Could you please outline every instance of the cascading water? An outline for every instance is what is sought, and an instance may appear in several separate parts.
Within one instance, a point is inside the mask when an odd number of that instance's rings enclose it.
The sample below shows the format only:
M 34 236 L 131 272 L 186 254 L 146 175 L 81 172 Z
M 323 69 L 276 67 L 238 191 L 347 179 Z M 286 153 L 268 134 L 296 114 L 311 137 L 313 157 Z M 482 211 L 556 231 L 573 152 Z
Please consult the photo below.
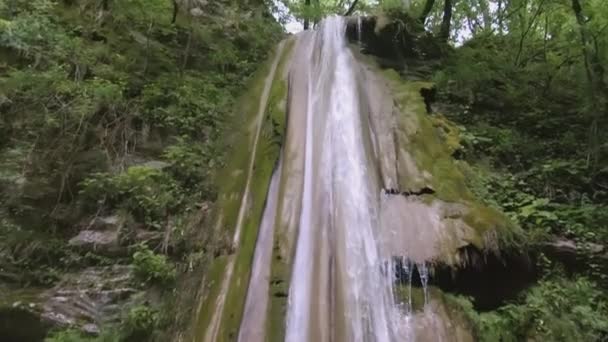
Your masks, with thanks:
M 374 229 L 378 221 L 377 198 L 381 191 L 374 179 L 372 162 L 367 155 L 358 98 L 356 76 L 357 64 L 346 45 L 344 18 L 333 17 L 324 21 L 319 30 L 312 33 L 311 60 L 308 83 L 309 92 L 306 130 L 307 134 L 304 175 L 303 208 L 299 226 L 289 300 L 286 341 L 328 340 L 333 338 L 357 341 L 389 341 L 395 329 L 392 319 L 392 302 L 389 282 L 381 274 L 381 261 Z M 315 322 L 315 318 L 325 316 L 328 312 L 334 315 L 327 320 Z M 332 322 L 336 331 L 330 331 Z M 320 333 L 316 336 L 310 336 L 316 331 Z M 322 206 L 313 204 L 324 202 Z
M 400 195 L 397 189 L 412 190 L 421 183 L 425 186 L 433 174 L 419 169 L 411 151 L 412 141 L 423 129 L 417 108 L 425 108 L 418 90 L 396 93 L 378 70 L 363 62 L 347 43 L 347 18 L 331 17 L 321 22 L 316 29 L 300 33 L 281 44 L 262 89 L 259 109 L 254 116 L 253 154 L 246 167 L 246 184 L 236 222 L 234 242 L 235 252 L 227 257 L 224 275 L 214 291 L 213 304 L 216 308 L 204 329 L 204 342 L 237 340 L 241 342 L 287 341 L 292 342 L 315 342 L 472 341 L 471 334 L 452 321 L 443 305 L 428 288 L 429 274 L 428 262 L 440 260 L 446 263 L 458 263 L 458 249 L 474 239 L 476 233 L 460 219 L 467 211 L 466 204 L 448 203 L 434 197 L 424 199 Z M 270 181 L 258 223 L 257 239 L 248 274 L 234 271 L 242 252 L 251 252 L 251 244 L 244 248 L 240 237 L 245 221 L 252 218 L 250 207 L 256 203 L 249 190 L 256 165 L 255 154 L 258 139 L 264 139 L 263 125 L 270 117 L 266 107 L 277 79 L 283 80 L 288 93 L 280 104 L 287 117 L 280 155 Z M 356 19 L 356 38 L 361 46 L 362 19 Z M 400 106 L 396 99 L 404 96 L 413 101 Z M 413 289 L 414 281 L 423 289 Z M 441 149 L 435 145 L 432 152 Z
M 290 80 L 304 90 L 291 102 L 301 103 L 306 110 L 290 111 L 290 120 L 300 120 L 303 140 L 301 155 L 302 163 L 301 208 L 294 241 L 294 253 L 286 323 L 286 341 L 406 341 L 414 337 L 410 327 L 411 303 L 404 305 L 396 300 L 393 287 L 396 281 L 395 270 L 398 265 L 389 254 L 384 252 L 380 215 L 382 208 L 381 196 L 385 196 L 372 152 L 372 139 L 366 114 L 361 110 L 364 96 L 359 91 L 360 66 L 348 47 L 345 34 L 346 20 L 340 17 L 332 17 L 323 21 L 317 30 L 301 33 L 297 39 L 296 56 L 306 63 L 293 62 Z M 240 341 L 262 341 L 263 334 L 252 333 L 260 316 L 255 309 L 263 299 L 255 295 L 261 281 L 258 270 L 261 263 L 269 263 L 258 258 L 263 252 L 268 256 L 270 247 L 265 236 L 269 211 L 276 210 L 267 206 L 262 223 L 254 264 L 247 302 L 239 336 Z M 275 196 L 278 172 L 275 172 L 269 196 Z M 410 293 L 413 265 L 409 265 L 409 281 Z M 284 164 L 299 158 L 282 158 Z M 276 201 L 273 197 L 267 203 Z M 295 118 L 299 114 L 305 118 Z

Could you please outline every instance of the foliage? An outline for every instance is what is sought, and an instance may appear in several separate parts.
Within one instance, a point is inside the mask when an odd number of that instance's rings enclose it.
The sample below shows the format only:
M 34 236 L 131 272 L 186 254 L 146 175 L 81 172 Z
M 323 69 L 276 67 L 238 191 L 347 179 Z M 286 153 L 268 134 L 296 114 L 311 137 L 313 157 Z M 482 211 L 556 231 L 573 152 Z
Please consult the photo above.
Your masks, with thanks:
M 99 336 L 93 337 L 84 335 L 83 333 L 77 330 L 73 329 L 66 329 L 68 330 L 63 330 L 52 332 L 49 335 L 44 341 L 47 342 L 116 342 L 120 340 L 119 332 L 115 329 L 111 329 L 103 330 Z
M 156 254 L 145 246 L 139 246 L 137 250 L 133 255 L 133 263 L 137 276 L 143 281 L 147 283 L 157 283 L 163 285 L 169 285 L 176 279 L 176 269 L 167 258 L 166 256 Z
M 130 341 L 146 341 L 150 340 L 162 323 L 162 315 L 156 310 L 146 305 L 135 305 L 127 309 L 121 320 L 119 325 L 105 327 L 99 336 L 93 336 L 87 335 L 76 329 L 69 329 L 52 331 L 45 339 L 45 342 L 107 342 Z
M 561 279 L 546 279 L 528 291 L 521 303 L 508 304 L 495 311 L 480 313 L 475 312 L 470 301 L 465 298 L 459 297 L 451 299 L 457 302 L 475 325 L 477 334 L 480 341 L 519 341 L 528 339 L 554 341 L 599 341 L 608 336 L 608 305 L 602 292 L 594 283 L 584 278 L 580 278 L 573 281 Z
M 199 18 L 190 16 L 184 2 L 175 24 L 171 24 L 172 4 L 164 0 L 108 2 L 109 7 L 101 13 L 98 1 L 87 0 L 77 3 L 40 0 L 30 2 L 15 0 L 0 8 L 0 46 L 8 64 L 1 64 L 0 101 L 2 108 L 0 154 L 25 145 L 28 150 L 15 167 L 25 179 L 26 186 L 39 188 L 35 204 L 23 193 L 16 191 L 10 194 L 11 206 L 22 216 L 48 218 L 44 227 L 68 226 L 78 221 L 78 217 L 60 217 L 63 212 L 78 215 L 75 205 L 81 202 L 96 212 L 99 200 L 105 198 L 109 209 L 126 207 L 141 221 L 155 227 L 168 211 L 181 209 L 182 196 L 213 198 L 211 169 L 221 162 L 221 152 L 214 148 L 220 139 L 235 97 L 260 60 L 265 57 L 278 30 L 265 16 L 251 16 L 228 2 L 209 5 L 205 13 L 216 11 L 214 16 Z M 167 150 L 165 156 L 172 164 L 170 174 L 128 167 L 131 158 L 158 159 L 169 143 L 176 141 L 201 142 L 193 149 L 180 149 L 182 142 Z M 186 157 L 204 156 L 203 164 L 193 160 L 188 172 L 177 171 L 177 164 L 184 165 Z M 116 169 L 129 169 L 124 174 L 114 175 Z M 204 180 L 203 184 L 191 185 L 198 180 Z M 202 165 L 199 175 L 193 170 Z M 29 225 L 36 229 L 42 222 Z M 159 181 L 160 187 L 149 188 Z M 83 193 L 77 190 L 84 184 Z
M 136 219 L 154 226 L 155 223 L 166 217 L 168 211 L 179 205 L 180 200 L 174 180 L 161 170 L 155 168 L 143 166 L 132 166 L 125 172 L 113 176 L 106 173 L 97 173 L 82 183 L 82 193 L 85 198 L 90 200 L 101 199 L 107 203 L 111 208 L 124 208 L 134 215 Z
M 173 132 L 182 132 L 195 137 L 208 137 L 216 135 L 222 118 L 230 108 L 229 96 L 208 79 L 188 75 L 183 78 L 167 77 L 144 87 L 143 92 L 144 109 L 141 116 L 144 120 L 158 127 L 168 129 Z
M 135 306 L 130 309 L 127 314 L 121 325 L 121 329 L 125 340 L 130 341 L 140 341 L 147 340 L 154 332 L 160 321 L 160 314 L 155 310 L 147 306 L 140 305 L 142 306 Z
M 163 159 L 167 161 L 169 165 L 166 170 L 179 184 L 186 192 L 199 193 L 200 198 L 211 199 L 215 198 L 215 186 L 211 182 L 213 176 L 211 171 L 217 168 L 222 163 L 220 158 L 221 154 L 213 148 L 187 139 L 179 138 L 174 145 L 168 146 L 163 155 Z

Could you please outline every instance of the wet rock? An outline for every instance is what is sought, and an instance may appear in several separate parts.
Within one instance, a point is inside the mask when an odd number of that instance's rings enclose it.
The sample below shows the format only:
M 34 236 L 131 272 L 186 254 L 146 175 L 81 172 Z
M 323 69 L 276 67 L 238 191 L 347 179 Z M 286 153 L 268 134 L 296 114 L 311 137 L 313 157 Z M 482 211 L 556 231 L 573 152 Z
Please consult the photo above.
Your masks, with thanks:
M 421 309 L 416 311 L 412 320 L 414 323 L 413 330 L 416 341 L 439 341 L 462 342 L 471 342 L 475 341 L 473 327 L 471 323 L 463 313 L 461 308 L 454 305 L 444 298 L 440 290 L 433 288 L 429 288 L 429 293 L 428 298 L 424 301 L 428 301 Z

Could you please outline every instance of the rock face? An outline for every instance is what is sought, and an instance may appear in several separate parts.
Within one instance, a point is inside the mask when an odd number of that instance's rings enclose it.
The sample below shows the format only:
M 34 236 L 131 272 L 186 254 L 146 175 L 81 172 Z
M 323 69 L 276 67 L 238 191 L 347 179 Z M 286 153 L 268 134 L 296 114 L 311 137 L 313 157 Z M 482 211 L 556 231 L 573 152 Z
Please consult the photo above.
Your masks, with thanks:
M 98 334 L 102 324 L 117 322 L 123 307 L 131 301 L 138 291 L 134 286 L 134 275 L 131 266 L 114 265 L 109 267 L 90 267 L 78 273 L 65 275 L 63 279 L 54 287 L 46 290 L 42 289 L 17 290 L 3 289 L 0 294 L 0 336 L 3 341 L 40 341 L 52 327 L 74 327 L 93 335 Z
M 443 264 L 455 269 L 467 263 L 461 252 L 467 247 L 484 253 L 499 251 L 500 243 L 516 235 L 515 229 L 505 216 L 474 198 L 456 161 L 452 159 L 453 145 L 442 134 L 444 129 L 432 120 L 421 92 L 432 94 L 432 83 L 405 80 L 395 72 L 384 71 L 375 64 L 366 62 L 367 56 L 349 50 L 343 35 L 347 24 L 343 18 L 332 17 L 320 24 L 318 30 L 303 32 L 295 37 L 294 53 L 287 63 L 287 98 L 281 102 L 283 116 L 273 117 L 274 107 L 266 104 L 268 82 L 261 83 L 246 96 L 260 101 L 251 108 L 269 107 L 267 118 L 287 123 L 280 142 L 281 154 L 269 156 L 256 150 L 258 143 L 272 145 L 273 134 L 251 134 L 262 120 L 238 124 L 249 129 L 243 135 L 245 158 L 236 154 L 226 173 L 239 175 L 245 169 L 247 177 L 234 178 L 218 202 L 218 222 L 235 230 L 232 254 L 216 259 L 213 266 L 225 271 L 214 276 L 194 326 L 194 335 L 201 341 L 232 341 L 238 334 L 238 340 L 250 342 L 267 340 L 310 341 L 406 340 L 412 329 L 400 330 L 415 315 L 396 311 L 392 273 L 380 271 L 399 257 L 426 269 L 428 265 Z M 449 317 L 436 324 L 432 320 L 446 309 L 432 301 L 431 314 L 418 317 L 424 329 L 441 325 L 438 337 L 419 340 L 472 341 L 465 327 L 459 334 Z M 278 281 L 288 292 L 287 297 L 256 295 L 271 290 Z M 258 170 L 274 170 L 276 189 L 268 192 L 272 172 L 262 173 Z M 370 25 L 363 24 L 362 40 L 369 34 Z M 266 77 L 270 81 L 277 68 L 272 67 Z M 382 25 L 374 23 L 379 32 Z M 262 318 L 260 312 L 270 312 Z M 211 314 L 204 313 L 212 306 Z
M 560 238 L 553 241 L 545 243 L 542 247 L 548 257 L 558 260 L 564 264 L 568 270 L 587 269 L 591 263 L 600 266 L 603 270 L 608 270 L 608 252 L 605 246 L 601 244 L 593 243 L 581 244 L 569 239 Z
M 149 231 L 136 226 L 129 226 L 130 222 L 125 222 L 115 215 L 114 216 L 100 217 L 95 218 L 89 223 L 75 236 L 69 240 L 69 245 L 73 247 L 79 248 L 85 252 L 93 252 L 97 254 L 113 257 L 114 256 L 123 256 L 127 255 L 128 250 L 126 245 L 123 241 L 127 232 L 133 233 L 128 236 L 129 242 L 136 243 L 141 242 L 156 245 L 160 244 L 162 237 L 162 233 L 157 231 Z
M 118 239 L 118 231 L 106 231 L 84 230 L 70 240 L 68 245 L 77 247 L 107 255 L 117 255 L 123 250 L 119 244 Z
M 121 308 L 137 290 L 133 287 L 134 277 L 131 267 L 115 265 L 110 267 L 93 267 L 76 274 L 68 275 L 53 288 L 43 294 L 44 301 L 43 306 L 42 318 L 56 325 L 62 325 L 77 326 L 94 333 L 99 330 L 101 324 L 117 320 Z

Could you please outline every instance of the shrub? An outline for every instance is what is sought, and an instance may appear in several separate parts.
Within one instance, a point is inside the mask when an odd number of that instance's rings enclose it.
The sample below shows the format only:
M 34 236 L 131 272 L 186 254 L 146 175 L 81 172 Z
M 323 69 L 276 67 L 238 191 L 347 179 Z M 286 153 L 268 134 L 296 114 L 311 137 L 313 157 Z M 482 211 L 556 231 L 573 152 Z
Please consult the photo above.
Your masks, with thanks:
M 147 306 L 140 305 L 131 308 L 122 323 L 122 330 L 124 339 L 130 341 L 146 341 L 153 334 L 158 325 L 160 320 L 160 316 L 158 312 Z
M 213 199 L 215 196 L 215 190 L 212 183 L 212 178 L 211 171 L 220 161 L 221 152 L 213 150 L 210 146 L 206 146 L 202 144 L 193 142 L 188 139 L 178 139 L 177 143 L 168 147 L 162 157 L 169 163 L 168 172 L 181 186 L 185 192 L 193 194 L 197 193 L 206 199 Z
M 451 297 L 475 325 L 479 341 L 491 342 L 498 341 L 510 342 L 530 340 L 541 341 L 599 341 L 608 336 L 608 304 L 602 294 L 601 290 L 592 282 L 584 278 L 571 281 L 562 279 L 542 281 L 527 292 L 522 303 L 506 305 L 493 312 L 476 313 L 468 299 L 460 297 L 455 299 Z
M 107 173 L 97 173 L 83 182 L 81 191 L 85 198 L 91 202 L 106 198 L 105 202 L 112 208 L 125 208 L 139 221 L 152 225 L 165 217 L 167 211 L 179 205 L 180 201 L 175 181 L 167 174 L 161 170 L 143 166 L 133 166 L 123 173 L 116 175 L 111 175 Z
M 137 251 L 133 255 L 133 261 L 136 274 L 142 281 L 158 283 L 162 285 L 166 285 L 171 283 L 175 280 L 176 274 L 175 268 L 165 256 L 156 254 L 145 246 L 139 246 Z
M 66 329 L 68 330 L 55 331 L 51 332 L 47 338 L 45 338 L 45 342 L 116 342 L 120 340 L 119 333 L 116 329 L 111 329 L 103 330 L 99 336 L 94 337 L 85 335 L 78 330 L 74 329 Z

